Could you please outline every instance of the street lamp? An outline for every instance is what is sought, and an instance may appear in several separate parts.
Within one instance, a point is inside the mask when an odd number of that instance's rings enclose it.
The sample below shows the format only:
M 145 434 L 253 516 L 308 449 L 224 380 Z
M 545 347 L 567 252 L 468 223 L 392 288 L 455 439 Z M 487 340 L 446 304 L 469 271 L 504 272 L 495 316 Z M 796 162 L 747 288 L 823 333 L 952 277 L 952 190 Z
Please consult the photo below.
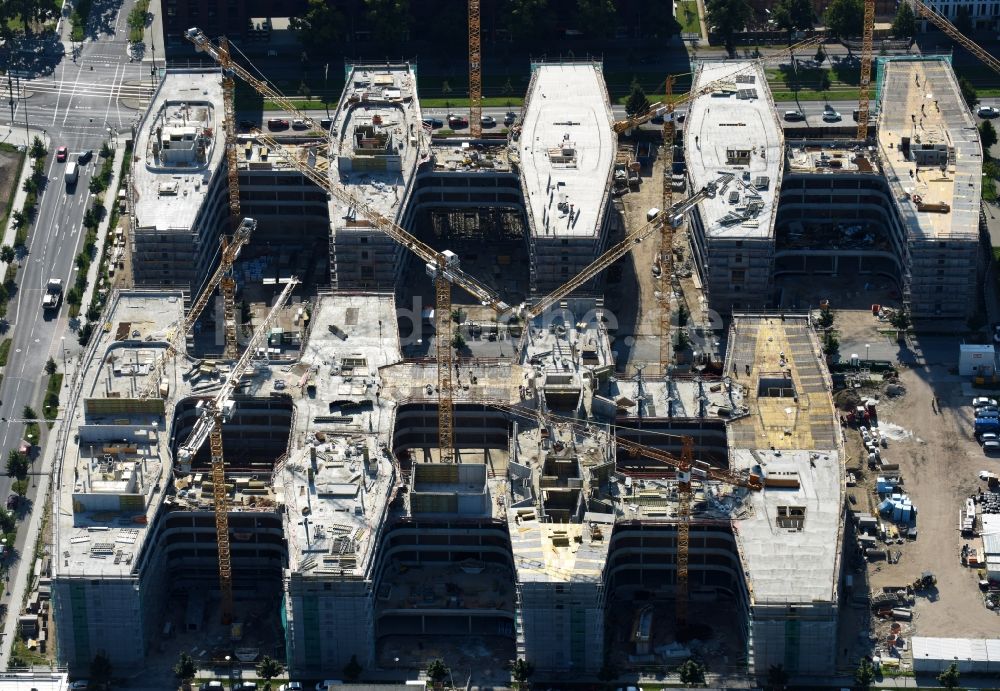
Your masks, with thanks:
M 67 372 L 67 354 L 65 340 L 64 335 L 61 339 L 63 366 L 64 380 L 66 385 L 69 385 L 68 377 L 66 376 Z
M 232 659 L 230 655 L 226 655 L 225 660 L 227 664 L 228 671 L 229 687 L 231 691 L 233 688 L 233 670 Z

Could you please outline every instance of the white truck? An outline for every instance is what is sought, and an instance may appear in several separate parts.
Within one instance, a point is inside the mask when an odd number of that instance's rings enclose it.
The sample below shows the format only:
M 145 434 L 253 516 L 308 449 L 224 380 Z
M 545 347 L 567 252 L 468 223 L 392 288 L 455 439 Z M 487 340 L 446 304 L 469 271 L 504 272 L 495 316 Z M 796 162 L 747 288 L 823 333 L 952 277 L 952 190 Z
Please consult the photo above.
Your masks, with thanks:
M 43 297 L 42 305 L 44 310 L 57 310 L 61 303 L 63 295 L 63 284 L 62 279 L 57 279 L 53 278 L 48 281 L 46 291 Z

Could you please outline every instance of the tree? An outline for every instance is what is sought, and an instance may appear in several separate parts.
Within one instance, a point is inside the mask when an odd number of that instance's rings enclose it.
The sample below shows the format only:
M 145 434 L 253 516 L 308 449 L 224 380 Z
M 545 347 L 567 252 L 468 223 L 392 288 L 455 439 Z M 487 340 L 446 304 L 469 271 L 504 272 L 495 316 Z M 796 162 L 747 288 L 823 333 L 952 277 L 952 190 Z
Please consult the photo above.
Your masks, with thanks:
M 824 22 L 831 35 L 839 39 L 861 36 L 863 32 L 863 25 L 864 11 L 863 0 L 833 0 L 827 8 L 824 14 Z
M 771 665 L 768 671 L 767 680 L 767 686 L 771 689 L 777 691 L 785 688 L 788 683 L 789 676 L 782 664 Z
M 110 659 L 104 654 L 98 653 L 93 659 L 90 666 L 90 678 L 92 683 L 105 688 L 110 681 L 113 675 L 113 668 Z
M 197 667 L 192 657 L 187 652 L 181 652 L 178 660 L 173 669 L 174 675 L 183 683 L 189 683 L 196 675 L 197 671 Z
M 960 674 L 956 663 L 951 663 L 947 669 L 937 676 L 938 682 L 944 687 L 948 689 L 956 688 L 959 683 Z
M 113 151 L 110 146 L 108 142 L 104 141 L 106 142 L 102 142 L 101 148 L 98 155 L 102 158 L 108 158 L 112 155 Z
M 270 680 L 282 674 L 284 670 L 283 666 L 277 661 L 266 655 L 264 655 L 256 667 L 256 672 L 259 677 L 265 680 L 265 690 L 270 690 Z
M 15 449 L 11 449 L 8 454 L 7 469 L 7 473 L 8 477 L 15 477 L 21 479 L 26 478 L 29 463 L 27 455 Z
M 447 667 L 442 659 L 438 658 L 429 663 L 426 672 L 427 677 L 432 680 L 435 684 L 440 684 L 450 675 L 450 669 Z
M 817 64 L 821 64 L 825 61 L 826 57 L 825 53 L 821 44 L 817 49 L 817 51 L 814 58 Z
M 451 346 L 456 350 L 460 350 L 466 345 L 466 341 L 462 335 L 459 331 L 455 331 L 451 340 Z
M 575 18 L 579 28 L 583 32 L 589 37 L 595 38 L 613 36 L 618 22 L 616 9 L 612 0 L 577 0 L 577 10 Z
M 953 23 L 958 31 L 967 36 L 971 35 L 973 31 L 973 23 L 970 10 L 968 6 L 961 4 L 957 6 L 955 16 Z
M 701 685 L 705 683 L 705 670 L 704 666 L 689 658 L 680 666 L 678 670 L 681 682 L 688 686 Z
M 970 110 L 974 109 L 979 102 L 979 100 L 976 89 L 966 77 L 959 77 L 959 84 L 962 95 Z
M 830 357 L 834 356 L 839 350 L 839 340 L 832 331 L 827 331 L 824 336 L 823 349 L 824 354 Z
M 898 38 L 912 38 L 916 32 L 916 17 L 909 3 L 905 2 L 900 2 L 898 10 L 892 24 L 892 34 Z
M 519 658 L 512 664 L 512 677 L 520 684 L 524 684 L 531 677 L 534 672 L 534 668 L 532 664 L 523 658 Z
M 3 508 L 0 508 L 0 532 L 5 533 L 3 534 L 14 532 L 16 528 L 16 518 L 12 512 Z
M 905 331 L 910 327 L 911 321 L 908 313 L 904 310 L 898 310 L 891 315 L 890 322 L 893 327 L 900 331 Z
M 691 340 L 686 330 L 680 329 L 678 332 L 677 342 L 674 346 L 675 352 L 680 352 L 686 349 L 691 344 Z
M 650 106 L 650 102 L 645 93 L 637 78 L 633 77 L 631 85 L 631 92 L 626 102 L 625 106 L 626 114 L 631 117 L 637 114 L 643 113 L 648 110 Z
M 861 658 L 858 666 L 855 672 L 855 678 L 857 685 L 864 689 L 869 689 L 875 677 L 875 670 L 871 661 L 867 658 Z
M 725 42 L 725 47 L 730 57 L 734 56 L 735 50 L 734 34 L 744 30 L 752 15 L 752 11 L 746 0 L 710 0 L 705 4 L 706 18 L 710 30 L 722 36 Z
M 771 11 L 771 16 L 777 26 L 788 32 L 788 41 L 791 46 L 794 32 L 812 29 L 815 25 L 816 17 L 811 0 L 777 0 Z
M 356 657 L 356 655 L 352 655 L 350 661 L 345 666 L 342 671 L 345 680 L 352 683 L 357 681 L 362 673 L 363 669 Z
M 300 16 L 292 17 L 289 23 L 290 27 L 296 34 L 301 46 L 308 51 L 322 52 L 329 51 L 331 47 L 337 43 L 341 36 L 344 23 L 343 17 L 333 5 L 325 0 L 308 0 L 305 12 Z
M 989 151 L 993 146 L 997 144 L 998 138 L 996 130 L 992 123 L 989 121 L 984 121 L 979 125 L 979 130 L 982 148 L 985 155 L 989 156 Z
M 12 491 L 20 497 L 26 496 L 28 488 L 28 484 L 27 480 L 17 480 L 12 483 Z
M 56 373 L 57 369 L 57 366 L 53 358 L 50 356 L 47 361 L 44 367 L 45 373 L 50 376 Z
M 48 153 L 43 142 L 37 135 L 33 139 L 30 150 L 30 156 L 35 159 L 41 159 Z
M 538 38 L 545 34 L 553 22 L 552 10 L 548 7 L 548 0 L 508 0 L 506 14 L 503 22 L 514 40 L 528 40 Z
M 367 11 L 367 20 L 372 29 L 373 39 L 381 43 L 396 44 L 408 39 L 411 20 L 409 0 L 364 0 Z
M 0 249 L 0 259 L 5 263 L 9 263 L 13 262 L 16 257 L 16 253 L 13 247 L 9 245 L 3 245 Z

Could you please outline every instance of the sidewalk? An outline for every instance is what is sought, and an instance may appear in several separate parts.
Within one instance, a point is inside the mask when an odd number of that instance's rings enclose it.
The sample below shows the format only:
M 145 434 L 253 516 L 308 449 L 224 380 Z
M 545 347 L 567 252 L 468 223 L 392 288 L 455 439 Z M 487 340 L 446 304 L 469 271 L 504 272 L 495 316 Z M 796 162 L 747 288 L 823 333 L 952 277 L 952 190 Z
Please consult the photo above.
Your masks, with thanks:
M 113 171 L 109 186 L 104 193 L 103 203 L 106 208 L 106 212 L 97 229 L 96 254 L 88 269 L 87 280 L 87 287 L 82 298 L 80 322 L 82 326 L 85 320 L 85 314 L 91 302 L 94 291 L 97 287 L 97 282 L 101 265 L 105 240 L 108 233 L 112 214 L 112 208 L 117 202 L 115 196 L 119 182 L 121 167 L 124 160 L 125 150 L 124 142 L 119 144 L 113 151 Z
M 11 212 L 11 217 L 7 219 L 7 224 L 3 231 L 2 240 L 0 244 L 13 246 L 17 232 L 14 226 L 13 212 L 22 209 L 27 195 L 23 188 L 24 181 L 32 175 L 32 159 L 28 155 L 24 160 L 20 176 L 17 182 Z M 23 146 L 27 149 L 30 145 L 30 140 L 25 144 L 25 130 L 15 128 L 14 133 L 8 126 L 0 126 L 0 142 L 10 143 L 19 146 Z M 51 142 L 45 133 L 32 131 L 30 137 L 40 136 L 47 149 L 50 147 Z M 5 262 L 0 261 L 0 281 L 8 266 Z M 40 205 L 46 192 L 42 192 L 38 198 Z

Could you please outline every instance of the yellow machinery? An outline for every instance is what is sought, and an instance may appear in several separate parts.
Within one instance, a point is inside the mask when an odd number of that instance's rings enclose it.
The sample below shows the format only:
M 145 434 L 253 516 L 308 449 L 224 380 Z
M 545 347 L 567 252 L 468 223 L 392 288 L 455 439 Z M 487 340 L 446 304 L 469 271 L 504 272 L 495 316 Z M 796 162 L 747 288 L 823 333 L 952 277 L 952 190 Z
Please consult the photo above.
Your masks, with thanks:
M 228 492 L 225 482 L 225 472 L 222 441 L 222 424 L 232 411 L 233 405 L 230 399 L 251 363 L 258 345 L 266 338 L 271 326 L 277 315 L 287 302 L 298 281 L 293 278 L 284 288 L 269 313 L 253 333 L 243 354 L 233 367 L 215 398 L 200 405 L 200 415 L 185 443 L 180 446 L 178 452 L 178 461 L 183 469 L 189 469 L 196 454 L 208 437 L 211 454 L 211 471 L 218 550 L 221 598 L 221 617 L 224 624 L 232 624 L 233 606 L 231 556 L 228 522 Z
M 469 82 L 470 116 L 469 121 L 470 133 L 473 138 L 479 138 L 482 133 L 482 92 L 481 69 L 481 40 L 480 17 L 480 0 L 468 0 L 469 62 Z

